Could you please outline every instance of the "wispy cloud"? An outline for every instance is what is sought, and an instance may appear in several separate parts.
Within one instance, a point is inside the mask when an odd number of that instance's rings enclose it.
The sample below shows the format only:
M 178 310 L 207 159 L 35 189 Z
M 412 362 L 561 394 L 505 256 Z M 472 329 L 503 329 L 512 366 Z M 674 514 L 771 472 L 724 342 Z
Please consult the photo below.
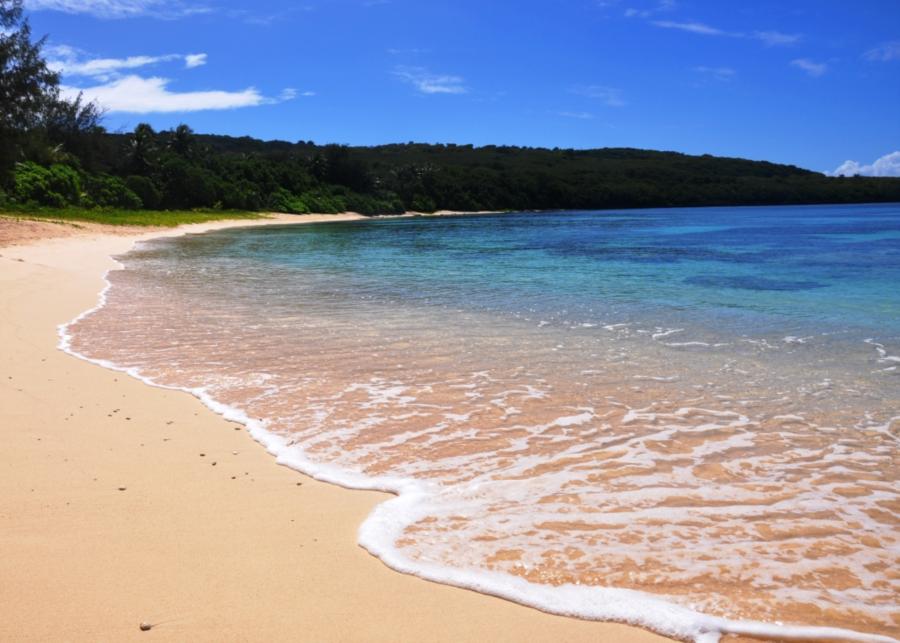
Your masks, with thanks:
M 736 71 L 729 67 L 720 67 L 699 66 L 692 68 L 696 72 L 720 81 L 730 81 L 735 77 Z
M 736 35 L 700 22 L 681 22 L 665 20 L 654 20 L 651 24 L 662 28 L 679 30 L 696 34 L 714 36 L 731 36 Z
M 583 85 L 574 87 L 570 91 L 573 93 L 597 100 L 610 107 L 623 107 L 628 104 L 624 99 L 622 90 L 612 87 L 600 85 Z
M 60 86 L 64 96 L 71 97 L 83 94 L 85 100 L 95 102 L 109 112 L 119 112 L 140 114 L 157 113 L 188 112 L 207 110 L 221 110 L 262 105 L 271 102 L 253 87 L 236 92 L 222 91 L 195 91 L 177 92 L 169 89 L 170 79 L 158 77 L 144 78 L 134 75 L 128 75 L 103 84 L 87 87 Z
M 800 59 L 795 59 L 790 62 L 791 65 L 805 72 L 812 77 L 821 77 L 827 72 L 828 68 L 827 63 L 818 63 L 807 58 L 798 58 Z
M 424 54 L 430 53 L 431 50 L 422 48 L 416 48 L 389 48 L 386 50 L 388 54 L 393 55 L 397 55 L 416 56 Z
M 85 52 L 66 45 L 55 45 L 47 48 L 48 60 L 48 66 L 53 70 L 67 76 L 89 77 L 104 80 L 109 80 L 123 72 L 167 62 L 183 60 L 186 68 L 193 68 L 206 64 L 207 54 L 203 53 L 195 54 L 169 54 L 152 56 L 148 55 L 138 55 L 121 58 L 89 58 Z
M 567 118 L 583 120 L 589 120 L 594 118 L 594 115 L 592 113 L 584 111 L 559 111 L 556 115 Z
M 284 102 L 292 100 L 298 97 L 312 97 L 318 95 L 313 91 L 300 91 L 295 88 L 285 88 L 279 93 L 278 99 L 273 102 Z
M 786 46 L 795 44 L 803 38 L 800 34 L 791 34 L 773 30 L 747 32 L 726 30 L 698 21 L 652 20 L 651 24 L 661 28 L 677 30 L 700 35 L 757 40 L 770 47 L 777 46 Z
M 199 4 L 191 4 L 178 0 L 26 0 L 26 7 L 33 11 L 49 10 L 73 14 L 86 14 L 105 19 L 119 19 L 145 16 L 163 19 L 173 19 L 200 14 L 209 13 L 213 10 L 207 6 Z
M 803 38 L 800 34 L 790 34 L 772 30 L 770 31 L 756 31 L 752 33 L 752 37 L 762 42 L 768 46 L 787 46 L 795 44 Z
M 392 74 L 405 82 L 414 86 L 418 92 L 429 95 L 438 94 L 463 94 L 468 92 L 464 79 L 458 75 L 436 74 L 422 67 L 399 66 L 394 68 Z
M 656 14 L 663 13 L 675 10 L 677 7 L 677 2 L 674 0 L 659 0 L 654 6 L 645 9 L 627 8 L 623 14 L 627 17 L 631 17 L 648 18 Z
M 879 158 L 869 165 L 861 164 L 856 161 L 848 160 L 832 172 L 825 173 L 832 176 L 856 176 L 854 175 L 881 177 L 900 177 L 900 151 L 895 151 Z
M 178 92 L 170 89 L 171 79 L 157 76 L 146 78 L 134 72 L 140 68 L 183 60 L 184 68 L 191 69 L 207 64 L 207 53 L 128 56 L 124 58 L 92 58 L 82 51 L 64 44 L 46 48 L 49 56 L 48 67 L 62 73 L 66 81 L 60 88 L 64 96 L 71 97 L 83 94 L 85 100 L 95 102 L 106 111 L 144 114 L 228 109 L 278 103 L 291 100 L 301 94 L 293 88 L 284 89 L 277 98 L 266 97 L 253 87 L 238 91 L 211 90 Z M 81 79 L 82 83 L 74 84 L 70 79 Z M 87 82 L 88 86 L 77 86 Z
M 863 56 L 866 60 L 878 62 L 886 62 L 896 60 L 900 60 L 900 41 L 893 41 L 881 44 L 865 52 Z
M 189 54 L 185 56 L 184 55 L 185 65 L 186 68 L 190 69 L 205 65 L 207 62 L 207 53 L 200 53 L 198 54 Z

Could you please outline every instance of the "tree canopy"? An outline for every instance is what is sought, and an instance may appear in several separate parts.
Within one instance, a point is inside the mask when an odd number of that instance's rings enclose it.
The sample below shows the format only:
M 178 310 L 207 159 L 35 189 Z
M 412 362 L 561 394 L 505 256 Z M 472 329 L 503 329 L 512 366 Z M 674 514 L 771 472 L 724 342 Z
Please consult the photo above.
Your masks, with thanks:
M 144 122 L 128 134 L 108 133 L 101 125 L 102 113 L 96 104 L 61 96 L 58 75 L 48 68 L 42 55 L 43 39 L 34 41 L 20 0 L 0 1 L 0 204 L 159 209 L 218 208 L 306 213 L 352 210 L 367 214 L 444 209 L 467 210 L 592 209 L 679 206 L 875 202 L 900 201 L 900 178 L 829 177 L 797 167 L 749 160 L 621 148 L 579 150 L 497 146 L 405 144 L 357 147 L 197 134 L 186 124 L 160 133 Z

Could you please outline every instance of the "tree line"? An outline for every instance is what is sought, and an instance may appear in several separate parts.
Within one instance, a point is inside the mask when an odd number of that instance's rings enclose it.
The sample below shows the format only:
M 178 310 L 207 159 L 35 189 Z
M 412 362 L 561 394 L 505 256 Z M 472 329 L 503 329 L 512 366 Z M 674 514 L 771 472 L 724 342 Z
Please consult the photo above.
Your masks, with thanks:
M 792 166 L 740 159 L 621 148 L 581 150 L 506 146 L 438 145 L 412 143 L 359 147 L 197 134 L 185 124 L 163 132 L 141 123 L 131 133 L 110 133 L 102 125 L 102 111 L 94 104 L 61 96 L 58 74 L 49 69 L 42 55 L 43 40 L 34 40 L 20 0 L 0 1 L 0 205 L 60 207 L 70 206 L 130 209 L 174 209 L 211 208 L 276 211 L 296 213 L 355 211 L 367 214 L 444 210 L 594 209 L 679 206 L 878 202 L 900 201 L 900 178 L 831 177 Z

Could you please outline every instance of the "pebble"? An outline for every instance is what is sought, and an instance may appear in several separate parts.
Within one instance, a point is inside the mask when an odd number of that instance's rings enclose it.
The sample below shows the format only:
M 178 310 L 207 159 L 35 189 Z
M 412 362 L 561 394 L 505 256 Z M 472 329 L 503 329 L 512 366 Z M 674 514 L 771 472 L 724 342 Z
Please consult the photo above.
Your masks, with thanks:
M 117 488 L 119 489 L 117 490 L 121 491 L 125 491 L 127 488 L 125 486 L 121 486 Z

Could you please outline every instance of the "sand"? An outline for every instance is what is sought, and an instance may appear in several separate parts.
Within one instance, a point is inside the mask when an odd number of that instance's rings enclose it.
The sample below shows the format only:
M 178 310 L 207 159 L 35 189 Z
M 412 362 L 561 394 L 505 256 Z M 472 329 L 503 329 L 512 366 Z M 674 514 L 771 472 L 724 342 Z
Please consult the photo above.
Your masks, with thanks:
M 59 239 L 50 229 L 31 234 L 25 245 L 0 247 L 0 615 L 0 641 L 230 641 L 259 640 L 358 641 L 667 641 L 639 628 L 558 617 L 492 597 L 428 582 L 392 571 L 356 544 L 357 527 L 383 494 L 347 490 L 315 481 L 281 466 L 245 433 L 184 393 L 153 388 L 127 376 L 81 361 L 57 350 L 57 326 L 96 304 L 104 272 L 114 265 L 109 255 L 127 251 L 136 238 L 91 226 Z M 317 220 L 313 217 L 281 217 L 249 225 Z M 248 222 L 193 225 L 181 230 L 200 231 Z M 143 237 L 180 232 L 143 229 Z M 141 622 L 154 625 L 148 632 L 138 629 Z

